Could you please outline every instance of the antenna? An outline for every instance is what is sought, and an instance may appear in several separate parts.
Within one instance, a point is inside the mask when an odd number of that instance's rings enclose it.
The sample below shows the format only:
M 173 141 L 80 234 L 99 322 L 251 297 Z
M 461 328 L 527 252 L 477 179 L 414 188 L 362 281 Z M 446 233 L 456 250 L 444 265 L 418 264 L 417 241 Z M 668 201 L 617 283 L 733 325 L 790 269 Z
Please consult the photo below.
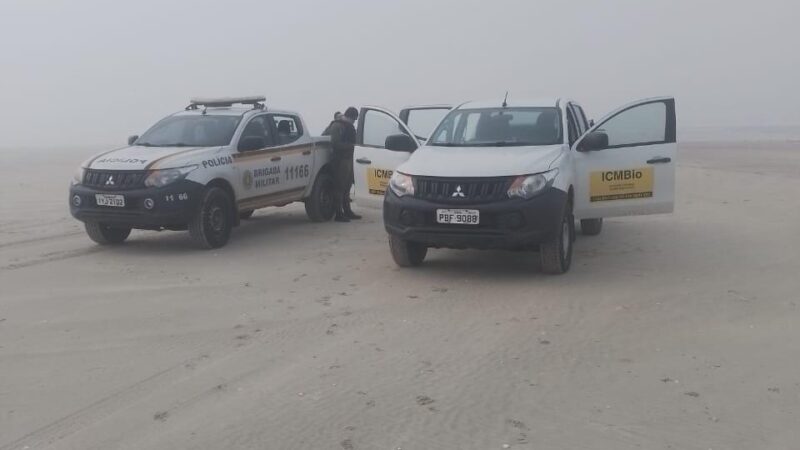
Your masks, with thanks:
M 507 105 L 508 91 L 506 91 L 504 99 L 502 105 L 503 108 L 505 108 L 509 105 Z

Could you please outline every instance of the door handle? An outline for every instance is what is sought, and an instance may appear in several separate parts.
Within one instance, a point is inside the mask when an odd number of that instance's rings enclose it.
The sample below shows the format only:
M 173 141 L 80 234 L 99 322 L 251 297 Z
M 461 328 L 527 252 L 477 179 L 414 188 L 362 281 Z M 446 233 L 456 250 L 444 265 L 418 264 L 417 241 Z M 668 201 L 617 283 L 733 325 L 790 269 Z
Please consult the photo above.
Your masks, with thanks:
M 303 151 L 302 154 L 305 155 L 310 155 L 311 153 L 311 151 L 309 150 L 305 150 L 307 151 Z
M 649 164 L 658 164 L 667 163 L 671 162 L 671 158 L 667 157 L 658 157 L 647 160 L 648 165 Z
M 273 161 L 280 161 L 281 159 L 281 157 L 279 156 L 274 156 L 276 157 L 273 157 L 272 156 L 271 161 L 275 162 Z
M 372 161 L 366 158 L 360 158 L 356 159 L 356 162 L 360 164 L 371 164 L 372 162 Z

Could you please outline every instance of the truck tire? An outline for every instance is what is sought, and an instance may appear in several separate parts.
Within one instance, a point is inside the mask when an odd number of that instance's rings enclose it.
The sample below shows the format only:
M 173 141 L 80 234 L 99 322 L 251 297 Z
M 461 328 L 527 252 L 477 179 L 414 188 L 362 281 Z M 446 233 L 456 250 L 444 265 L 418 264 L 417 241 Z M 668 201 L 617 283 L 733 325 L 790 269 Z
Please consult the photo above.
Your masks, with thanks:
M 581 227 L 581 234 L 589 236 L 594 236 L 600 234 L 602 229 L 603 221 L 602 217 L 597 219 L 583 219 L 580 221 Z
M 419 266 L 425 259 L 428 248 L 422 244 L 407 241 L 399 237 L 390 234 L 389 239 L 389 243 L 392 256 L 396 264 L 401 267 L 410 267 Z
M 246 210 L 244 211 L 240 211 L 239 214 L 239 218 L 242 220 L 246 220 L 250 218 L 254 214 L 254 210 Z
M 131 232 L 131 228 L 121 227 L 115 227 L 96 222 L 85 222 L 85 229 L 89 237 L 95 242 L 101 245 L 111 245 L 120 244 L 127 239 Z
M 540 255 L 542 271 L 547 274 L 562 274 L 568 271 L 571 265 L 572 251 L 574 232 L 574 219 L 571 204 L 567 204 L 560 223 L 559 229 L 554 238 L 540 246 Z
M 332 177 L 326 173 L 320 173 L 316 178 L 309 197 L 305 199 L 305 208 L 308 218 L 314 222 L 323 222 L 330 221 L 333 217 L 335 213 L 334 190 L 334 182 Z
M 229 240 L 234 221 L 234 209 L 232 200 L 226 191 L 215 186 L 204 191 L 198 209 L 194 214 L 188 226 L 190 235 L 193 240 L 200 248 L 207 249 L 223 247 Z

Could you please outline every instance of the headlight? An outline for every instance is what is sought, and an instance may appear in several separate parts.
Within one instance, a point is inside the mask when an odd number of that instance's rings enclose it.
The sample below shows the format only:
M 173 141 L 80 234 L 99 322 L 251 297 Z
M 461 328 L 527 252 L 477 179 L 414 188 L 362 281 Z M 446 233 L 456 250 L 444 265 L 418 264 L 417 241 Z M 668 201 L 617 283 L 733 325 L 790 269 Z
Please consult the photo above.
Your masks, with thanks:
M 183 179 L 192 171 L 198 167 L 197 165 L 171 169 L 155 170 L 151 171 L 144 181 L 146 187 L 162 187 Z
M 395 171 L 390 179 L 389 184 L 390 189 L 398 196 L 401 197 L 407 195 L 414 195 L 414 189 L 413 180 L 411 176 Z
M 71 185 L 77 185 L 82 183 L 83 179 L 86 169 L 82 167 L 79 167 L 74 174 L 72 179 L 71 181 Z
M 558 169 L 554 169 L 547 172 L 531 175 L 520 176 L 515 179 L 508 191 L 508 197 L 517 197 L 525 199 L 529 199 L 540 193 L 545 189 L 550 187 L 558 173 Z

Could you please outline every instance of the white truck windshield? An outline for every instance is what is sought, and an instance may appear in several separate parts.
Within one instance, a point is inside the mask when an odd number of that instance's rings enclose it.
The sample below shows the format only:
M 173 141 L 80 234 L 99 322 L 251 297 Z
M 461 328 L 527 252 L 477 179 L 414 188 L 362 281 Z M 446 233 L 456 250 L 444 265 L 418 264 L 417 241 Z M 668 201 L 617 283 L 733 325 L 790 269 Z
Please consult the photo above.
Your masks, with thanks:
M 161 120 L 143 134 L 134 144 L 139 146 L 168 147 L 194 146 L 203 147 L 222 146 L 229 145 L 241 118 L 240 116 L 207 115 L 194 115 L 190 116 L 171 116 Z
M 526 146 L 558 144 L 562 142 L 562 130 L 559 110 L 554 107 L 542 107 L 540 108 L 496 108 L 462 109 L 451 111 L 435 131 L 428 145 L 441 146 Z

